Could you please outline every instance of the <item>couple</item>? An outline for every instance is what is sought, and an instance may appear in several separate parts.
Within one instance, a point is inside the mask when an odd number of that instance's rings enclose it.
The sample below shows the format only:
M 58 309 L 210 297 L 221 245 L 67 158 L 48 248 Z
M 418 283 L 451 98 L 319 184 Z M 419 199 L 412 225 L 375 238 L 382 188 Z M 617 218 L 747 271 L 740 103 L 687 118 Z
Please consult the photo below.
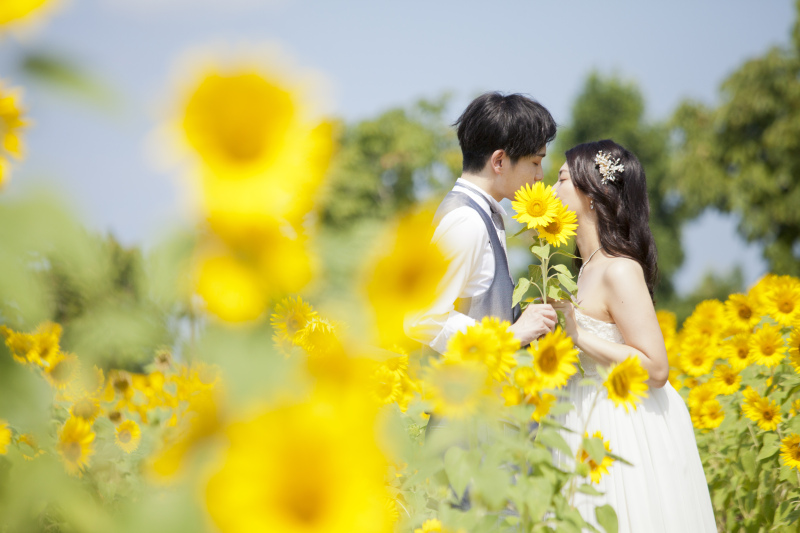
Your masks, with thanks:
M 434 238 L 451 262 L 433 307 L 406 320 L 407 334 L 443 354 L 451 336 L 489 315 L 511 322 L 511 329 L 523 347 L 556 327 L 556 308 L 565 314 L 566 330 L 580 350 L 580 360 L 587 377 L 597 377 L 596 365 L 611 365 L 635 353 L 649 375 L 647 397 L 636 411 L 627 412 L 602 395 L 590 416 L 588 434 L 601 431 L 614 453 L 632 462 L 632 467 L 616 461 L 600 481 L 601 498 L 579 494 L 575 503 L 587 521 L 596 525 L 593 508 L 609 502 L 617 512 L 620 531 L 640 533 L 716 532 L 712 507 L 687 407 L 669 382 L 667 354 L 652 301 L 657 269 L 655 244 L 648 225 L 649 211 L 644 170 L 631 152 L 609 140 L 582 144 L 569 150 L 553 190 L 577 215 L 576 255 L 581 257 L 577 300 L 581 311 L 568 302 L 530 305 L 522 312 L 512 306 L 513 283 L 508 265 L 501 199 L 513 199 L 517 189 L 543 179 L 542 164 L 547 145 L 556 136 L 556 125 L 550 113 L 538 103 L 520 94 L 487 93 L 472 101 L 455 124 L 463 156 L 463 173 L 436 211 Z M 561 422 L 577 432 L 565 435 L 573 450 L 577 449 L 595 394 L 593 387 L 578 387 L 579 375 L 570 380 L 565 390 L 575 407 Z M 594 161 L 600 150 L 618 165 L 611 176 Z M 556 460 L 563 463 L 574 459 L 557 455 Z M 436 427 L 438 421 L 432 416 L 428 426 Z

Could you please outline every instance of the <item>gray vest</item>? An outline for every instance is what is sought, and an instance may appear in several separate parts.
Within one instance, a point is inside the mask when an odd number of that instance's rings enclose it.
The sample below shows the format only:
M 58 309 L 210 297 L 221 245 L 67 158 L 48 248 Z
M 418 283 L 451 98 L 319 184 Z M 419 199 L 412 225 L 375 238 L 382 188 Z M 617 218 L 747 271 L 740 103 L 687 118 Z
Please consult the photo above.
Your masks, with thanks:
M 495 270 L 494 277 L 491 285 L 487 291 L 475 297 L 458 299 L 455 303 L 456 310 L 478 321 L 487 316 L 492 316 L 513 323 L 519 318 L 520 312 L 519 305 L 512 307 L 514 284 L 510 276 L 506 253 L 500 241 L 492 219 L 470 196 L 465 193 L 457 191 L 450 191 L 441 203 L 434 217 L 434 224 L 438 225 L 443 217 L 448 213 L 460 207 L 467 206 L 475 210 L 481 217 L 487 230 L 491 244 L 494 258 Z
M 459 191 L 450 191 L 441 203 L 434 217 L 434 225 L 438 225 L 442 218 L 448 213 L 462 206 L 468 206 L 475 210 L 481 217 L 488 233 L 492 248 L 494 259 L 495 269 L 493 281 L 488 290 L 480 295 L 469 298 L 458 299 L 455 303 L 456 310 L 478 321 L 487 316 L 492 316 L 513 323 L 518 319 L 521 312 L 519 304 L 512 307 L 514 284 L 510 276 L 506 254 L 497 234 L 494 224 L 490 216 L 467 194 Z M 426 442 L 436 429 L 447 427 L 448 423 L 447 419 L 437 415 L 431 414 L 426 429 Z M 461 505 L 467 505 L 461 509 L 469 509 L 469 504 L 468 500 L 462 500 Z M 462 447 L 467 448 L 466 441 L 459 443 Z

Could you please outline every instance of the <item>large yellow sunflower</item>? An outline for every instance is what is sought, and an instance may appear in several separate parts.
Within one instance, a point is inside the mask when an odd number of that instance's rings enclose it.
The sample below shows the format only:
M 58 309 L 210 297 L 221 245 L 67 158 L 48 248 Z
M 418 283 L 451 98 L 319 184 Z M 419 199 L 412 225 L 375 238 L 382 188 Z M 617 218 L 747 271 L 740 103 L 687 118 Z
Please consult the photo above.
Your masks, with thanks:
M 785 356 L 787 351 L 787 347 L 784 343 L 780 326 L 765 324 L 750 336 L 749 342 L 749 346 L 754 358 L 754 362 L 771 368 L 776 366 L 781 363 Z
M 780 450 L 781 452 L 781 458 L 784 464 L 790 467 L 800 470 L 800 435 L 793 433 L 783 439 Z
M 623 405 L 626 411 L 631 407 L 636 411 L 637 403 L 648 396 L 648 386 L 646 382 L 648 378 L 647 372 L 641 365 L 639 358 L 632 354 L 619 364 L 613 366 L 604 384 L 608 392 L 608 398 L 612 400 L 616 406 Z
M 513 218 L 524 224 L 530 229 L 551 223 L 556 216 L 560 202 L 555 196 L 550 186 L 545 186 L 541 181 L 536 183 L 532 186 L 528 184 L 525 185 L 515 193 L 515 199 L 512 203 L 512 207 L 516 213 Z
M 557 247 L 567 243 L 568 239 L 576 234 L 577 224 L 577 218 L 575 212 L 570 210 L 559 201 L 556 213 L 551 222 L 545 225 L 539 226 L 537 228 L 540 238 L 544 238 L 552 246 Z
M 117 426 L 116 429 L 115 442 L 117 446 L 127 453 L 131 453 L 138 448 L 141 438 L 141 430 L 138 424 L 132 420 L 126 420 Z
M 392 529 L 391 513 L 384 503 L 388 495 L 383 484 L 387 465 L 375 442 L 373 421 L 354 405 L 315 400 L 306 403 L 281 407 L 261 413 L 251 420 L 232 424 L 226 431 L 230 444 L 219 467 L 208 483 L 205 493 L 205 502 L 212 519 L 222 533 L 241 533 L 253 531 L 270 531 L 286 533 L 389 533 Z
M 531 345 L 528 349 L 533 358 L 532 364 L 536 378 L 536 383 L 539 389 L 548 389 L 559 388 L 565 385 L 570 377 L 577 372 L 578 350 L 574 345 L 571 338 L 558 326 L 554 332 L 550 332 L 538 340 L 535 346 Z
M 614 459 L 608 455 L 611 451 L 610 442 L 604 440 L 604 438 L 601 432 L 597 431 L 592 436 L 593 439 L 598 439 L 603 443 L 606 453 L 600 463 L 594 461 L 585 450 L 581 450 L 581 452 L 577 458 L 579 462 L 588 464 L 590 471 L 590 475 L 592 483 L 599 483 L 603 475 L 608 475 L 609 473 L 608 468 L 613 465 Z M 588 433 L 585 433 L 584 437 L 588 439 L 589 437 Z
M 72 475 L 81 476 L 83 471 L 88 467 L 90 458 L 94 453 L 93 443 L 95 438 L 95 434 L 92 430 L 91 423 L 82 418 L 70 417 L 64 424 L 59 432 L 57 445 L 57 449 L 63 460 L 68 473 Z
M 679 361 L 681 367 L 686 374 L 693 377 L 698 377 L 710 372 L 716 359 L 716 351 L 712 345 L 713 340 L 707 336 L 695 333 L 686 335 L 681 343 L 681 353 Z
M 712 399 L 690 408 L 691 419 L 694 426 L 699 429 L 713 429 L 719 426 L 724 419 L 725 413 L 719 401 Z

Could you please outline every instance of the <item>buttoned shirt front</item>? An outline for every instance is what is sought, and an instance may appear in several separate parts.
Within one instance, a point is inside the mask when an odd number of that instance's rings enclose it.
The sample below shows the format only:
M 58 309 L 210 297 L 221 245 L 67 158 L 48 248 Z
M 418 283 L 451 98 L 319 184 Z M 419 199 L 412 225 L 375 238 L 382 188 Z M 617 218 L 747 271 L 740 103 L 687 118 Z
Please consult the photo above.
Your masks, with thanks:
M 448 269 L 438 288 L 437 297 L 432 306 L 424 311 L 407 316 L 405 324 L 407 334 L 412 338 L 428 345 L 439 353 L 445 353 L 448 340 L 457 332 L 464 331 L 475 323 L 474 319 L 455 310 L 456 299 L 475 297 L 487 291 L 492 284 L 495 274 L 495 263 L 492 247 L 486 227 L 479 213 L 467 205 L 452 210 L 442 218 L 435 230 L 432 241 L 438 246 L 449 262 Z M 490 217 L 493 210 L 505 216 L 505 210 L 493 197 L 476 185 L 459 177 L 452 190 L 468 194 Z M 505 231 L 495 226 L 498 238 L 505 251 Z

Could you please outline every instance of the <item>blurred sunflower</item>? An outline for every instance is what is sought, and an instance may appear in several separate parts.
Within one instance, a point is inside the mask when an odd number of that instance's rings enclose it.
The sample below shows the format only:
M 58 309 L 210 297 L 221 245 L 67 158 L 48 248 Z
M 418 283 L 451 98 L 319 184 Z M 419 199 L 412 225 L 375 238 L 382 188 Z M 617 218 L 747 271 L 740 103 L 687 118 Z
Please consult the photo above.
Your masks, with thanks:
M 485 365 L 475 361 L 434 360 L 426 370 L 423 380 L 424 388 L 427 397 L 432 403 L 434 412 L 447 417 L 463 419 L 475 414 L 480 408 L 486 394 L 487 371 Z
M 69 410 L 72 417 L 81 418 L 89 422 L 93 422 L 99 415 L 101 410 L 100 407 L 100 403 L 98 398 L 91 396 L 84 396 L 73 403 Z
M 513 218 L 523 224 L 527 224 L 528 229 L 550 224 L 556 216 L 560 202 L 555 196 L 550 186 L 546 186 L 540 181 L 532 185 L 526 184 L 515 193 L 515 198 L 512 202 L 512 207 L 516 213 Z
M 575 212 L 570 210 L 559 201 L 557 209 L 552 221 L 545 225 L 538 227 L 539 237 L 544 239 L 552 246 L 557 247 L 567 243 L 568 239 L 574 235 L 578 225 Z
M 605 386 L 608 392 L 608 398 L 612 400 L 616 406 L 623 405 L 626 411 L 632 406 L 635 411 L 637 408 L 637 403 L 648 396 L 647 391 L 648 387 L 646 383 L 649 376 L 642 366 L 638 357 L 633 355 L 628 357 L 620 363 L 613 366 L 606 379 L 603 385 Z
M 760 317 L 756 312 L 753 304 L 748 296 L 744 294 L 731 294 L 725 304 L 725 319 L 731 330 L 735 332 L 744 331 L 749 332 L 760 322 Z
M 318 316 L 311 305 L 299 296 L 296 299 L 291 297 L 285 298 L 275 307 L 274 312 L 271 316 L 271 324 L 279 338 L 287 341 L 294 345 L 299 345 L 299 334 L 307 324 L 311 318 Z
M 24 118 L 25 110 L 20 106 L 21 94 L 20 89 L 7 89 L 0 80 L 0 162 L 4 162 L 0 167 L 0 189 L 7 180 L 8 174 L 6 160 L 8 156 L 19 159 L 23 156 L 24 146 L 20 138 L 21 130 L 29 124 Z M 31 10 L 37 8 L 39 4 L 43 4 L 45 0 L 5 0 L 0 11 L 0 27 L 15 19 L 27 14 L 26 10 Z
M 401 397 L 402 391 L 401 378 L 394 372 L 382 365 L 376 369 L 371 378 L 372 386 L 372 397 L 381 405 L 397 402 Z
M 691 388 L 687 401 L 690 408 L 695 408 L 717 397 L 719 393 L 719 389 L 714 382 L 707 382 Z
M 766 366 L 770 368 L 774 367 L 781 363 L 785 356 L 787 349 L 784 343 L 781 331 L 781 327 L 769 324 L 765 324 L 750 336 L 749 343 L 749 348 L 753 355 L 754 361 L 757 364 Z
M 718 392 L 723 395 L 728 395 L 733 394 L 739 390 L 742 378 L 740 374 L 730 366 L 726 364 L 719 364 L 714 370 L 714 379 L 712 380 Z
M 12 433 L 8 423 L 6 420 L 0 419 L 0 455 L 4 455 L 7 453 L 7 449 L 12 439 Z
M 549 332 L 537 341 L 536 346 L 531 345 L 528 349 L 533 358 L 532 365 L 535 372 L 537 386 L 541 389 L 548 389 L 559 388 L 565 385 L 568 379 L 577 372 L 578 351 L 571 338 L 558 326 L 553 332 Z
M 61 390 L 65 389 L 76 376 L 78 372 L 78 358 L 73 354 L 58 352 L 58 355 L 52 358 L 49 366 L 43 370 L 44 377 L 53 388 Z
M 509 323 L 501 321 L 494 317 L 485 317 L 480 322 L 468 327 L 466 331 L 457 333 L 450 338 L 444 358 L 458 361 L 475 361 L 480 362 L 486 366 L 491 378 L 497 381 L 504 381 L 516 362 L 513 355 L 520 347 L 519 342 L 508 329 Z
M 359 411 L 340 408 L 338 403 L 313 400 L 307 403 L 281 407 L 264 412 L 250 420 L 230 425 L 226 431 L 230 444 L 221 463 L 208 482 L 205 493 L 205 502 L 211 518 L 222 533 L 232 533 L 256 531 L 278 531 L 286 533 L 389 533 L 392 529 L 391 513 L 385 503 L 387 496 L 383 481 L 386 470 L 386 461 L 376 445 L 370 418 Z
M 681 353 L 679 361 L 681 367 L 686 374 L 693 377 L 698 377 L 710 372 L 716 359 L 714 351 L 711 345 L 711 339 L 707 336 L 695 333 L 686 335 L 681 343 Z
M 577 458 L 579 462 L 588 464 L 590 471 L 590 475 L 592 483 L 599 483 L 603 475 L 609 475 L 608 468 L 613 465 L 614 459 L 608 455 L 611 451 L 610 446 L 610 442 L 605 441 L 601 432 L 597 431 L 592 436 L 593 439 L 597 439 L 602 442 L 606 452 L 600 464 L 593 460 L 586 451 L 582 449 L 581 452 Z M 584 438 L 589 438 L 588 433 L 585 433 Z
M 555 395 L 548 393 L 540 393 L 532 394 L 528 403 L 534 405 L 535 409 L 530 418 L 538 423 L 539 423 L 543 417 L 548 415 L 551 409 L 557 400 Z
M 713 429 L 720 426 L 725 416 L 724 410 L 719 401 L 712 399 L 696 405 L 690 409 L 690 414 L 693 425 L 698 429 Z
M 800 374 L 800 323 L 792 329 L 787 342 L 789 361 L 791 365 L 798 374 Z
M 127 420 L 116 426 L 115 442 L 120 449 L 130 454 L 138 448 L 141 438 L 141 430 L 138 424 L 132 420 Z
M 92 430 L 91 423 L 81 418 L 69 417 L 60 430 L 58 436 L 57 449 L 63 460 L 67 471 L 70 475 L 81 476 L 83 471 L 88 467 L 90 458 L 94 453 L 93 443 L 95 439 L 95 434 Z
M 750 348 L 750 335 L 745 333 L 735 335 L 730 339 L 723 341 L 720 346 L 721 354 L 730 364 L 735 371 L 740 372 L 752 363 L 754 358 Z
M 762 430 L 771 431 L 776 429 L 781 420 L 781 414 L 780 409 L 777 403 L 766 398 L 761 397 L 757 392 L 748 387 L 744 394 L 745 400 L 742 405 L 742 410 L 747 418 L 757 423 Z
M 764 310 L 782 326 L 789 327 L 800 321 L 800 280 L 789 276 L 780 276 L 775 280 L 771 289 L 766 294 L 763 299 L 764 305 Z

